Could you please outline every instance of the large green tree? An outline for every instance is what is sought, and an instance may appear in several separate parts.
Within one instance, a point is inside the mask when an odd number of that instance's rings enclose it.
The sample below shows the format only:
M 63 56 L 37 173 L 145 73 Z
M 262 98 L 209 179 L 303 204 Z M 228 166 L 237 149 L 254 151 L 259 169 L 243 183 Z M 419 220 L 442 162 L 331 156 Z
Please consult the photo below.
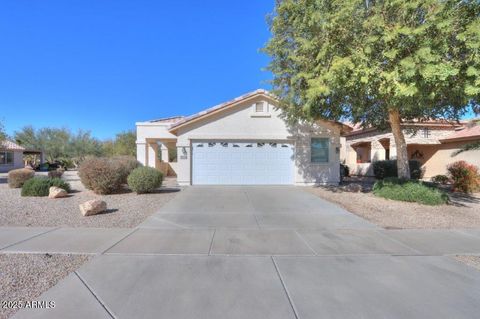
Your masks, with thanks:
M 14 139 L 21 145 L 27 148 L 44 151 L 49 162 L 67 158 L 70 159 L 80 160 L 89 155 L 102 155 L 102 145 L 98 140 L 91 136 L 90 132 L 79 130 L 76 134 L 72 134 L 71 131 L 65 128 L 42 128 L 37 130 L 31 126 L 27 126 L 15 132 Z
M 274 74 L 273 85 L 274 91 L 281 100 L 281 107 L 290 121 L 323 119 L 338 120 L 348 119 L 365 126 L 390 127 L 396 144 L 399 177 L 409 178 L 408 156 L 404 135 L 400 125 L 402 121 L 442 118 L 458 119 L 469 104 L 478 110 L 477 101 L 480 95 L 480 2 L 471 0 L 287 0 L 277 0 L 275 10 L 270 19 L 271 38 L 263 50 L 272 58 L 268 68 Z
M 136 156 L 136 131 L 124 131 L 117 134 L 114 140 L 108 140 L 103 142 L 103 148 L 106 155 L 112 156 L 117 155 L 121 155 Z

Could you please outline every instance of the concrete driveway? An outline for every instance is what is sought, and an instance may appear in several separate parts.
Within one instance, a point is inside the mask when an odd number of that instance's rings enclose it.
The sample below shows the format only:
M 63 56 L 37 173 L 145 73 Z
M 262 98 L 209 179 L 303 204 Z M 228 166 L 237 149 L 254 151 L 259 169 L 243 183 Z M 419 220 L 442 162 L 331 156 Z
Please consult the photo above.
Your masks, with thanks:
M 276 318 L 476 318 L 480 310 L 480 272 L 444 255 L 465 253 L 480 254 L 480 232 L 464 230 L 450 231 L 386 231 L 354 215 L 299 188 L 289 187 L 188 187 L 158 212 L 133 231 L 120 230 L 107 238 L 97 235 L 91 247 L 81 246 L 83 252 L 89 249 L 98 256 L 41 296 L 40 300 L 56 300 L 56 308 L 48 310 L 26 310 L 18 313 L 14 318 L 209 318 Z M 54 229 L 3 249 L 9 252 L 76 252 L 75 242 L 65 240 L 72 230 Z M 100 228 L 84 236 L 91 239 L 93 232 L 103 233 Z M 76 229 L 76 236 L 80 239 L 84 230 Z

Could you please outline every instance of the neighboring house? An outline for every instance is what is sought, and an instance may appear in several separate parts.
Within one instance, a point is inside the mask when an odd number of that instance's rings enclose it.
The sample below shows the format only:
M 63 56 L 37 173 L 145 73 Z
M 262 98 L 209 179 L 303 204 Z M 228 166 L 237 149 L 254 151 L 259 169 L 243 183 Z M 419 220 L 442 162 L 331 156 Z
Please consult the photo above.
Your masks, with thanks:
M 23 156 L 24 148 L 8 140 L 4 140 L 3 142 L 0 142 L 0 172 L 7 172 L 13 169 L 22 168 L 24 167 Z
M 466 122 L 454 123 L 442 120 L 407 123 L 403 124 L 403 131 L 406 140 L 409 159 L 421 161 L 425 179 L 440 174 L 446 174 L 446 165 L 459 160 L 464 160 L 480 167 L 480 151 L 470 151 L 455 155 L 458 150 L 464 145 L 471 142 L 480 140 L 480 126 L 469 127 Z M 393 134 L 389 131 L 380 131 L 375 128 L 362 129 L 361 127 L 352 125 L 353 130 L 345 134 L 342 138 L 343 144 L 341 159 L 350 169 L 351 174 L 358 175 L 373 176 L 373 169 L 371 163 L 378 160 L 396 159 L 396 149 Z
M 137 159 L 146 166 L 160 168 L 167 163 L 174 172 L 180 185 L 197 185 L 214 184 L 235 185 L 264 184 L 281 185 L 335 184 L 339 182 L 339 173 L 340 133 L 351 128 L 339 123 L 321 121 L 312 125 L 302 124 L 290 126 L 281 118 L 281 111 L 276 108 L 277 100 L 265 90 L 258 90 L 188 117 L 182 116 L 136 123 L 137 129 Z

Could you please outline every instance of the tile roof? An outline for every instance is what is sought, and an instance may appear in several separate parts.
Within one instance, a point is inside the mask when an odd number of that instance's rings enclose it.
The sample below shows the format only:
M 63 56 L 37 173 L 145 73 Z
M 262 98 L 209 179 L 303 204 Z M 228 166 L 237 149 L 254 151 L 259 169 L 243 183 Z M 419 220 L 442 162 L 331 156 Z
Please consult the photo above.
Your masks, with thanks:
M 480 139 L 480 125 L 476 124 L 478 125 L 467 126 L 463 129 L 459 130 L 455 132 L 443 139 L 441 140 L 444 141 L 458 140 L 467 139 L 476 139 L 474 138 Z
M 174 117 L 161 118 L 161 119 L 151 120 L 148 122 L 155 123 L 175 123 L 185 118 L 185 116 L 172 116 Z
M 271 96 L 271 93 L 266 90 L 262 89 L 257 89 L 257 90 L 245 94 L 235 98 L 231 100 L 217 105 L 187 117 L 185 117 L 181 120 L 177 122 L 172 125 L 171 129 L 174 129 L 176 127 L 191 121 L 198 118 L 227 107 L 235 103 L 253 96 L 260 94 L 268 95 Z
M 5 150 L 15 150 L 24 151 L 25 149 L 25 148 L 13 142 L 8 140 L 4 140 L 3 142 L 0 142 L 0 149 Z

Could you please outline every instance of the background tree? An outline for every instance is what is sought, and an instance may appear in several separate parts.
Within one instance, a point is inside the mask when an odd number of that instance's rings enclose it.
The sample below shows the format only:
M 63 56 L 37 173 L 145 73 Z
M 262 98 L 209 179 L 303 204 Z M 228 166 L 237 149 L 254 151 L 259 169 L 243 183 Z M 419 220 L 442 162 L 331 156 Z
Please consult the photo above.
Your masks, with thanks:
M 102 155 L 102 146 L 100 141 L 92 137 L 90 132 L 79 130 L 75 135 L 65 128 L 43 128 L 36 130 L 31 126 L 27 126 L 19 131 L 15 132 L 14 137 L 18 144 L 31 149 L 41 150 L 46 154 L 47 161 L 52 162 L 65 159 L 71 159 L 77 161 L 82 160 L 85 156 L 92 155 L 97 156 Z
M 2 142 L 6 139 L 7 135 L 6 135 L 3 122 L 0 121 L 0 142 Z
M 136 132 L 134 131 L 126 131 L 120 133 L 116 135 L 116 137 L 114 145 L 114 150 L 116 155 L 125 155 L 136 156 Z
M 349 119 L 364 126 L 390 127 L 393 134 L 397 152 L 398 174 L 400 178 L 410 178 L 407 149 L 400 122 L 405 121 L 441 118 L 458 119 L 465 111 L 467 103 L 478 110 L 478 100 L 480 93 L 480 5 L 478 1 L 438 0 L 386 0 L 382 1 L 348 0 L 277 0 L 274 14 L 270 18 L 271 38 L 263 50 L 272 58 L 268 68 L 273 74 L 274 93 L 280 98 L 285 117 L 290 121 L 323 119 L 338 120 Z
M 103 150 L 102 143 L 98 140 L 96 138 L 92 137 L 90 132 L 88 131 L 79 130 L 75 135 L 70 136 L 67 150 L 67 154 L 69 158 L 73 159 L 77 162 L 81 161 L 87 156 L 99 156 L 104 155 Z

